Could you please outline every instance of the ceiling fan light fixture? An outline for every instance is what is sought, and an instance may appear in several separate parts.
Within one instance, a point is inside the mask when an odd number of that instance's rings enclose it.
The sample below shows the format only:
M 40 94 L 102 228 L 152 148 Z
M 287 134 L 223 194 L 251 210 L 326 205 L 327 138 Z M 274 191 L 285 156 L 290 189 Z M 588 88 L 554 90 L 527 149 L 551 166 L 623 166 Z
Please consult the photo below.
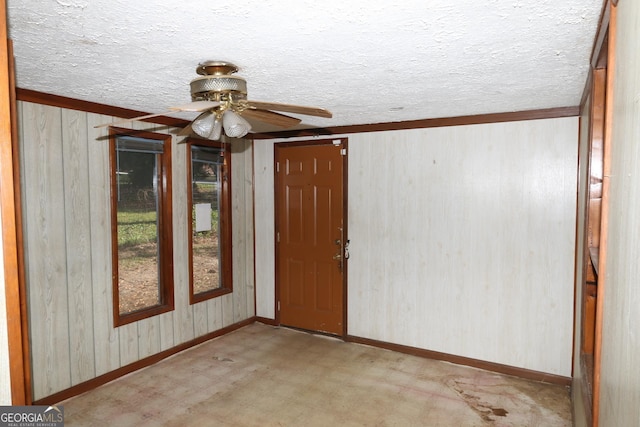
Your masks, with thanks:
M 209 137 L 214 129 L 215 115 L 210 111 L 206 111 L 198 116 L 192 123 L 192 130 L 198 135 L 204 138 L 209 138 Z
M 213 126 L 210 134 L 208 138 L 209 139 L 217 141 L 220 140 L 223 126 L 222 125 L 222 121 L 218 115 L 216 114 L 214 119 Z
M 230 137 L 240 138 L 246 135 L 251 129 L 251 125 L 242 117 L 238 114 L 231 110 L 226 110 L 223 115 L 222 119 L 222 123 L 224 128 L 225 134 Z

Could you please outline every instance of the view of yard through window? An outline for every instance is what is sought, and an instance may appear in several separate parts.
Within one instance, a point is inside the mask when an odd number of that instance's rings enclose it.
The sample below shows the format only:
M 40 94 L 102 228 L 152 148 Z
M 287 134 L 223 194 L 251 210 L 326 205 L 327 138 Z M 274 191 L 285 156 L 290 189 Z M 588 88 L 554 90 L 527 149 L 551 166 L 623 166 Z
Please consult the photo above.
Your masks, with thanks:
M 124 137 L 118 142 L 114 194 L 117 198 L 116 220 L 118 297 L 119 313 L 123 315 L 166 304 L 167 289 L 172 289 L 174 278 L 163 269 L 168 260 L 162 259 L 163 254 L 170 257 L 172 242 L 163 242 L 163 238 L 171 240 L 164 227 L 172 227 L 171 213 L 162 213 L 165 202 L 158 192 L 162 191 L 163 179 L 162 147 L 153 141 Z M 190 206 L 191 226 L 191 247 L 185 248 L 191 251 L 192 289 L 194 295 L 204 295 L 222 288 L 220 230 L 220 200 L 222 169 L 223 163 L 220 148 L 192 147 Z M 161 277 L 164 270 L 167 277 Z
M 158 304 L 157 227 L 157 216 L 155 210 L 141 210 L 128 208 L 118 211 L 118 243 L 120 258 L 119 268 L 120 284 L 120 313 L 127 313 Z M 213 284 L 219 284 L 218 257 L 213 255 L 218 253 L 218 238 L 217 234 L 218 210 L 212 210 L 212 231 L 194 233 L 193 240 L 193 259 L 194 293 L 200 293 L 211 289 Z M 125 278 L 136 278 L 129 281 Z
M 195 295 L 196 294 L 220 287 L 219 272 L 219 257 L 217 256 L 219 248 L 219 242 L 217 230 L 218 218 L 218 210 L 211 210 L 212 224 L 212 231 L 194 232 L 193 239 L 193 282 Z
M 136 196 L 128 195 L 127 188 L 120 187 L 120 201 L 118 205 L 117 220 L 118 255 L 119 301 L 119 309 L 121 314 L 133 312 L 145 308 L 156 305 L 160 302 L 158 263 L 158 234 L 157 213 L 155 209 L 155 196 L 152 188 L 149 192 L 138 191 Z M 139 200 L 138 194 L 152 194 L 151 200 Z
M 160 256 L 163 251 L 161 247 L 172 244 L 158 239 L 165 234 L 160 230 L 161 222 L 162 202 L 158 192 L 162 190 L 162 145 L 153 141 L 123 138 L 116 152 L 116 185 L 115 189 L 117 200 L 117 242 L 118 308 L 121 315 L 164 304 L 165 290 L 160 286 L 166 286 L 171 277 L 160 278 L 162 269 Z M 171 221 L 167 217 L 167 225 L 171 227 Z
M 219 214 L 221 163 L 218 159 L 217 151 L 201 153 L 199 158 L 192 158 L 191 216 L 192 222 L 192 247 L 193 293 L 197 295 L 221 287 L 220 264 L 221 258 L 219 240 L 220 233 Z M 204 207 L 204 210 L 198 210 L 198 207 Z M 202 151 L 202 147 L 195 150 Z

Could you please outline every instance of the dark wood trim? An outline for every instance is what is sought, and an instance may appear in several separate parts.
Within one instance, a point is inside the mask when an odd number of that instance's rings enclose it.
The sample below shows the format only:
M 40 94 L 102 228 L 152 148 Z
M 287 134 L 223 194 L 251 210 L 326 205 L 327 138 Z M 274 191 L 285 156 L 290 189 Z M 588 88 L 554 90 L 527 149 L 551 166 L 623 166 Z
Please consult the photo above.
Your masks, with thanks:
M 280 326 L 279 322 L 278 322 L 274 319 L 269 319 L 264 317 L 256 316 L 255 319 L 255 321 L 261 323 L 272 326 Z
M 25 404 L 31 404 L 32 398 L 30 344 L 28 320 L 27 297 L 26 282 L 24 240 L 23 213 L 22 206 L 22 186 L 20 172 L 20 145 L 17 118 L 18 119 L 15 80 L 15 66 L 13 52 L 13 46 L 11 43 L 9 46 L 10 75 L 9 73 L 10 83 L 12 126 L 13 163 L 14 183 L 15 216 L 16 226 L 20 305 L 21 310 L 22 346 L 25 399 Z
M 579 367 L 581 373 L 579 377 L 574 378 L 574 387 L 580 387 L 585 414 L 589 426 L 593 424 L 595 407 L 594 394 L 594 346 L 595 336 L 592 324 L 587 320 L 597 315 L 589 302 L 590 297 L 596 296 L 596 303 L 601 297 L 599 290 L 597 295 L 588 293 L 589 285 L 588 269 L 591 269 L 590 250 L 592 235 L 588 231 L 594 225 L 589 202 L 593 196 L 591 188 L 592 176 L 602 176 L 602 170 L 598 171 L 593 170 L 594 165 L 602 165 L 602 159 L 603 142 L 605 135 L 605 121 L 607 68 L 608 58 L 601 68 L 591 68 L 581 107 L 583 115 L 587 113 L 585 109 L 589 109 L 588 135 L 580 137 L 580 143 L 585 142 L 589 144 L 589 155 L 585 166 L 587 170 L 587 180 L 584 184 L 587 193 L 585 200 L 586 206 L 578 207 L 578 213 L 584 216 L 584 240 L 582 248 L 576 247 L 576 270 L 582 266 L 583 272 L 583 278 L 581 283 L 576 283 L 576 293 L 575 297 L 582 314 L 581 323 L 578 329 L 574 329 L 574 364 L 577 350 Z M 600 48 L 608 52 L 607 45 Z M 604 39 L 608 44 L 608 38 L 605 34 Z M 587 102 L 590 95 L 592 101 Z M 598 52 L 599 57 L 603 56 Z M 599 217 L 594 220 L 599 221 Z
M 222 194 L 222 204 L 221 208 L 224 214 L 220 217 L 223 243 L 224 256 L 228 262 L 223 262 L 223 281 L 227 281 L 224 287 L 230 291 L 233 291 L 233 227 L 232 217 L 233 219 L 232 192 L 233 185 L 232 178 L 232 155 L 231 144 L 225 144 L 223 174 L 224 172 L 222 183 L 223 187 Z
M 593 387 L 592 383 L 593 373 L 593 356 L 591 355 L 582 354 L 580 358 L 581 372 L 580 384 L 574 384 L 572 385 L 581 388 L 583 404 L 585 409 L 584 415 L 588 426 L 593 426 Z
M 156 354 L 145 358 L 92 379 L 33 402 L 34 405 L 52 405 L 98 387 L 112 381 L 125 375 L 157 363 L 166 358 L 215 338 L 219 337 L 251 324 L 255 322 L 255 318 L 252 317 L 199 337 Z
M 589 207 L 594 139 L 601 145 L 602 137 L 602 117 L 598 117 L 597 110 L 604 111 L 604 78 L 607 70 L 591 68 L 587 82 L 589 88 L 585 92 L 580 121 L 579 148 L 583 144 L 587 144 L 588 155 L 584 165 L 580 164 L 581 159 L 578 155 L 579 163 L 578 171 L 586 169 L 586 182 L 580 183 L 586 193 L 583 206 L 576 205 L 577 218 L 583 215 L 584 219 L 582 230 L 578 228 L 579 221 L 576 220 L 576 237 L 582 231 L 584 238 L 582 247 L 578 246 L 577 239 L 575 249 L 576 256 L 575 263 L 575 272 L 582 270 L 582 282 L 574 282 L 574 300 L 577 304 L 577 308 L 574 313 L 574 342 L 572 354 L 573 367 L 572 365 L 573 388 L 580 389 L 584 408 L 584 415 L 588 425 L 592 425 L 592 411 L 593 405 L 592 394 L 593 360 L 593 348 L 587 343 L 593 340 L 593 336 L 589 335 L 586 321 L 589 314 L 589 309 L 587 303 L 587 291 L 588 271 L 590 267 L 589 254 L 589 231 L 590 212 Z M 586 135 L 582 134 L 583 128 L 582 115 L 588 115 L 588 130 Z M 581 312 L 581 321 L 578 326 L 575 322 L 578 314 L 577 309 Z M 575 417 L 576 406 L 574 401 L 572 408 Z M 579 368 L 580 375 L 576 377 L 576 372 Z M 586 102 L 591 95 L 590 103 Z
M 279 323 L 271 319 L 255 316 L 194 339 L 97 377 L 33 402 L 34 405 L 52 405 L 96 388 L 128 374 L 157 363 L 164 359 L 210 340 L 227 334 L 256 322 L 278 327 Z M 560 376 L 488 362 L 426 350 L 347 335 L 344 337 L 344 341 L 372 346 L 402 353 L 436 360 L 440 360 L 522 378 L 537 381 L 567 386 L 571 385 L 571 379 Z
M 580 116 L 584 115 L 584 109 L 588 107 L 587 100 L 592 91 L 593 69 L 590 69 L 586 80 L 581 99 L 580 104 Z
M 562 376 L 505 365 L 476 359 L 413 347 L 349 335 L 345 339 L 345 341 L 367 345 L 425 358 L 444 361 L 460 365 L 468 366 L 535 381 L 567 386 L 571 386 L 571 378 Z
M 585 344 L 585 318 L 587 311 L 587 271 L 589 267 L 588 233 L 589 225 L 589 208 L 591 172 L 591 150 L 593 138 L 593 131 L 594 103 L 598 102 L 598 97 L 594 95 L 594 89 L 597 85 L 597 77 L 593 76 L 599 71 L 591 68 L 583 97 L 581 109 L 578 156 L 578 175 L 582 169 L 586 168 L 586 182 L 581 184 L 585 192 L 584 204 L 580 206 L 576 204 L 577 218 L 584 217 L 582 230 L 578 228 L 580 222 L 576 219 L 576 237 L 581 231 L 583 236 L 582 248 L 578 246 L 578 240 L 576 239 L 575 253 L 574 302 L 578 305 L 574 304 L 573 346 L 572 353 L 572 389 L 579 389 L 581 393 L 585 419 L 588 426 L 592 424 L 592 354 L 584 354 Z M 580 164 L 580 153 L 582 144 L 586 144 L 589 152 L 584 165 Z M 588 128 L 587 135 L 583 135 L 583 116 L 588 115 Z M 572 402 L 572 411 L 573 419 L 576 419 L 576 402 Z M 591 358 L 590 369 L 586 369 L 585 362 L 586 358 Z M 577 273 L 582 269 L 582 276 L 581 283 L 577 281 Z M 576 325 L 578 310 L 581 314 L 580 324 Z M 576 371 L 579 367 L 580 376 L 576 377 Z M 579 200 L 580 189 L 578 189 L 577 198 Z M 587 103 L 590 94 L 592 99 Z
M 398 122 L 342 126 L 323 128 L 295 130 L 276 132 L 251 134 L 251 138 L 258 140 L 263 139 L 286 138 L 312 136 L 327 136 L 345 134 L 399 130 L 467 125 L 542 119 L 579 116 L 580 106 L 571 107 L 565 107 L 515 112 L 487 114 L 466 116 L 417 120 Z
M 606 53 L 608 41 L 606 40 L 608 32 L 610 20 L 610 14 L 611 10 L 610 5 L 610 0 L 604 0 L 599 22 L 592 50 L 590 63 L 591 63 L 592 68 L 599 68 L 598 64 L 600 58 L 601 60 L 603 49 Z M 603 66 L 600 63 L 600 68 Z
M 0 143 L 0 180 L 3 184 L 0 188 L 0 208 L 2 220 L 3 270 L 6 311 L 6 323 L 8 343 L 10 392 L 12 405 L 25 405 L 31 403 L 30 370 L 24 277 L 23 251 L 21 202 L 19 168 L 17 123 L 16 119 L 15 80 L 12 42 L 7 38 L 6 13 L 6 1 L 0 0 L 0 38 L 3 42 L 0 52 L 0 66 L 3 70 L 0 74 Z
M 607 67 L 608 55 L 608 33 L 609 32 L 605 33 L 605 37 L 602 43 L 602 48 L 599 55 L 596 60 L 594 68 L 599 69 L 604 69 Z
M 118 107 L 87 101 L 80 100 L 58 95 L 44 93 L 27 89 L 16 88 L 17 100 L 25 102 L 29 102 L 85 112 L 125 118 L 131 118 L 149 114 L 146 112 Z M 160 124 L 167 126 L 185 128 L 191 121 L 165 116 L 157 116 L 143 121 Z
M 161 134 L 152 132 L 126 129 L 112 127 L 109 132 L 110 184 L 111 192 L 112 278 L 113 318 L 114 326 L 117 327 L 174 310 L 174 294 L 172 217 L 172 200 L 171 135 Z M 162 167 L 158 171 L 158 180 L 163 183 L 158 194 L 158 204 L 160 208 L 158 215 L 158 240 L 160 255 L 160 304 L 126 314 L 119 314 L 118 265 L 117 218 L 117 198 L 112 195 L 116 193 L 116 139 L 117 135 L 124 135 L 163 141 L 163 152 L 161 156 Z
M 343 225 L 343 239 L 346 239 L 343 243 L 343 248 L 347 248 L 342 252 L 343 260 L 343 326 L 342 337 L 345 338 L 348 334 L 348 256 L 346 255 L 349 243 L 348 224 L 348 157 L 349 155 L 348 138 L 341 138 L 342 144 L 346 154 L 342 156 L 343 160 L 343 177 L 342 181 L 343 187 Z
M 580 106 L 571 106 L 545 109 L 531 110 L 453 117 L 425 119 L 397 122 L 340 126 L 265 133 L 255 133 L 249 134 L 250 138 L 255 140 L 325 135 L 326 136 L 344 134 L 439 127 L 506 122 L 578 116 L 580 112 Z M 19 101 L 30 102 L 93 113 L 126 118 L 136 117 L 148 113 L 140 111 L 117 107 L 50 94 L 17 88 L 17 97 Z M 190 121 L 166 116 L 158 116 L 153 118 L 142 120 L 148 122 L 183 128 L 190 124 Z
M 225 144 L 221 142 L 194 138 L 188 138 L 186 154 L 187 158 L 187 182 L 188 206 L 193 207 L 192 174 L 192 163 L 191 146 L 209 147 L 223 150 L 222 183 L 219 218 L 220 228 L 219 245 L 221 245 L 223 259 L 219 260 L 221 287 L 197 294 L 194 293 L 193 272 L 193 226 L 191 220 L 187 221 L 188 225 L 188 243 L 189 251 L 188 255 L 189 275 L 189 302 L 193 304 L 228 294 L 233 292 L 233 274 L 232 267 L 233 263 L 232 240 L 232 220 L 231 191 L 232 187 L 231 176 L 231 153 L 230 144 Z
M 595 324 L 593 376 L 593 426 L 597 427 L 599 419 L 601 379 L 602 333 L 603 327 L 604 301 L 606 297 L 607 284 L 606 280 L 607 274 L 607 263 L 608 229 L 609 205 L 608 200 L 609 196 L 611 169 L 611 151 L 614 110 L 614 98 L 615 60 L 617 8 L 611 6 L 608 30 L 608 52 L 605 97 L 605 108 L 603 154 L 603 166 L 600 240 L 598 261 L 598 293 L 596 301 L 596 319 Z

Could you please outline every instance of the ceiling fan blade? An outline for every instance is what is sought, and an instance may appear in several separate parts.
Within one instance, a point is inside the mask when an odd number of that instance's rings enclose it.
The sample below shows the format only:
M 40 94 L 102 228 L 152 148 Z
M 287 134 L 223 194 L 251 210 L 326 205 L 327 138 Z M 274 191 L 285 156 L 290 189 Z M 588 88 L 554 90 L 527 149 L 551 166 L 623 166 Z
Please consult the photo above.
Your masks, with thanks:
M 94 126 L 94 128 L 98 128 L 122 124 L 134 121 L 137 121 L 146 119 L 160 116 L 168 114 L 174 111 L 165 112 L 140 116 L 126 119 L 122 119 L 106 123 L 99 124 Z
M 240 114 L 248 119 L 252 119 L 275 126 L 282 128 L 289 128 L 295 126 L 301 122 L 301 119 L 296 118 L 271 111 L 258 109 L 249 108 L 242 111 Z
M 127 123 L 129 122 L 142 120 L 165 115 L 173 113 L 178 111 L 183 112 L 199 112 L 214 108 L 220 105 L 220 103 L 215 101 L 196 101 L 191 103 L 179 106 L 171 107 L 169 111 L 158 113 L 145 115 L 126 119 L 123 119 L 101 124 L 94 126 L 96 128 L 111 126 Z
M 316 107 L 301 106 L 295 105 L 278 103 L 255 101 L 247 101 L 249 106 L 257 109 L 266 110 L 271 110 L 315 116 L 328 118 L 332 118 L 332 113 L 328 110 Z
M 174 111 L 195 112 L 201 112 L 210 109 L 214 108 L 220 105 L 220 102 L 214 101 L 196 101 L 180 106 L 170 107 L 170 110 Z
M 189 124 L 180 131 L 179 131 L 177 135 L 180 136 L 188 136 L 192 134 L 192 126 L 193 125 Z

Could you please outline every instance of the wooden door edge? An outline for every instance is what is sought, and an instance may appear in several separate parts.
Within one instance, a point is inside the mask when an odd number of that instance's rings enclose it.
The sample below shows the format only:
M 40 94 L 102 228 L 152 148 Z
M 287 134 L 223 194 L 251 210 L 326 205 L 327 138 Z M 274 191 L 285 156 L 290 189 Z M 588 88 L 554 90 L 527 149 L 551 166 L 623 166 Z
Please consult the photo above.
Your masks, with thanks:
M 3 142 L 0 147 L 1 178 L 3 185 L 0 191 L 0 208 L 2 212 L 2 234 L 5 294 L 11 398 L 13 405 L 31 405 L 30 368 L 29 361 L 28 332 L 26 314 L 26 300 L 24 284 L 23 255 L 22 248 L 19 174 L 17 152 L 17 133 L 15 83 L 12 42 L 7 38 L 6 0 L 0 0 L 1 17 L 0 31 L 4 42 L 0 54 L 0 65 L 4 70 L 0 75 L 0 138 Z
M 596 315 L 594 344 L 593 413 L 593 426 L 597 427 L 599 423 L 600 406 L 602 339 L 604 302 L 606 295 L 607 244 L 608 240 L 609 193 L 611 170 L 611 147 L 613 112 L 613 96 L 615 68 L 616 31 L 617 6 L 610 5 L 610 10 L 608 34 L 608 46 L 605 108 L 605 126 L 603 150 L 603 180 L 601 214 L 600 246 L 599 250 L 598 295 L 596 303 Z

